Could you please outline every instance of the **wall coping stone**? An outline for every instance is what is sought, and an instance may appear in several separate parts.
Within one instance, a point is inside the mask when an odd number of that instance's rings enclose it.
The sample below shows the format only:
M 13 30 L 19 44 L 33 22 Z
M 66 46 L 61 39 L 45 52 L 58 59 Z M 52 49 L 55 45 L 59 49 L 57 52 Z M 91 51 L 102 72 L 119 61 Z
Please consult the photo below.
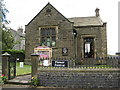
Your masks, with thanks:
M 44 71 L 45 72 L 49 71 L 56 72 L 65 72 L 63 71 L 68 72 L 77 72 L 75 71 L 84 72 L 119 72 L 120 71 L 119 67 L 117 70 L 117 68 L 109 69 L 87 69 L 73 68 L 39 68 L 39 70 L 38 68 L 39 72 Z

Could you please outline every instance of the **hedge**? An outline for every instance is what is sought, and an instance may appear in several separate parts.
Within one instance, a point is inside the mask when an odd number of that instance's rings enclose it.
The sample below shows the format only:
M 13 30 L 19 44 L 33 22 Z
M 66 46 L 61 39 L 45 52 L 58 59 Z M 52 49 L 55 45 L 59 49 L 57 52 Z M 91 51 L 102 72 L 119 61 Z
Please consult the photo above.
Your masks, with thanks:
M 24 61 L 25 55 L 25 50 L 15 50 L 10 49 L 6 50 L 2 50 L 2 54 L 6 52 L 12 55 L 11 56 L 11 57 L 15 57 L 13 58 L 15 59 L 19 58 L 19 61 Z
M 10 54 L 17 54 L 15 53 L 21 54 L 19 53 L 24 54 L 25 54 L 25 50 L 15 50 L 9 49 L 7 50 L 2 50 L 2 53 L 8 52 Z

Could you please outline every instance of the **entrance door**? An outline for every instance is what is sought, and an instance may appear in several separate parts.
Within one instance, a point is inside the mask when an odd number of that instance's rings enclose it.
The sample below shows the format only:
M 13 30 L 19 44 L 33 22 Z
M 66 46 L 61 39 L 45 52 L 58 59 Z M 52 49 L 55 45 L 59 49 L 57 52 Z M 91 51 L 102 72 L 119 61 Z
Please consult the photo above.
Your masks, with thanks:
M 86 37 L 88 38 L 84 38 L 84 58 L 94 58 L 94 39 L 91 37 Z
M 15 78 L 16 74 L 16 59 L 12 57 L 9 59 L 8 67 L 9 71 L 8 78 L 9 80 Z

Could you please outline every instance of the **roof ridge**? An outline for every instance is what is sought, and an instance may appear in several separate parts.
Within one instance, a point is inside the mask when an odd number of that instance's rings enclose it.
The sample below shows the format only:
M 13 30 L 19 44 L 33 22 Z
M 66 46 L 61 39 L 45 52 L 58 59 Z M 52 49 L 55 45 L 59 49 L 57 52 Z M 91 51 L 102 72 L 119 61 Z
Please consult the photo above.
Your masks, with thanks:
M 102 20 L 99 16 L 98 19 L 99 17 L 99 22 L 102 23 L 104 22 Z
M 100 17 L 92 16 L 88 16 L 90 17 L 77 17 L 67 18 L 72 22 L 74 22 L 74 26 L 92 26 L 90 25 L 95 26 L 97 25 L 98 26 L 99 25 L 103 25 L 103 22 Z
M 78 18 L 99 18 L 95 16 L 87 16 L 89 17 L 85 16 L 87 17 L 71 17 L 67 19 Z

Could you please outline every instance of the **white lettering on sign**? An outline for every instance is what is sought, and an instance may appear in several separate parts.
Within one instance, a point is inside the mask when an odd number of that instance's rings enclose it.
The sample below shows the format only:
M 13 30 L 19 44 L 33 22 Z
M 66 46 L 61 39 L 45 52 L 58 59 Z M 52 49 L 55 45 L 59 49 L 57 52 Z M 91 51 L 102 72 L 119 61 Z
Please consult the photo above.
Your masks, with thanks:
M 64 67 L 66 65 L 56 64 L 55 65 L 55 66 L 60 67 Z
M 68 61 L 59 61 L 55 60 L 57 61 L 52 61 L 52 66 L 55 67 L 68 67 Z
M 61 61 L 55 61 L 56 64 L 60 64 L 58 63 L 63 64 L 65 63 Z

